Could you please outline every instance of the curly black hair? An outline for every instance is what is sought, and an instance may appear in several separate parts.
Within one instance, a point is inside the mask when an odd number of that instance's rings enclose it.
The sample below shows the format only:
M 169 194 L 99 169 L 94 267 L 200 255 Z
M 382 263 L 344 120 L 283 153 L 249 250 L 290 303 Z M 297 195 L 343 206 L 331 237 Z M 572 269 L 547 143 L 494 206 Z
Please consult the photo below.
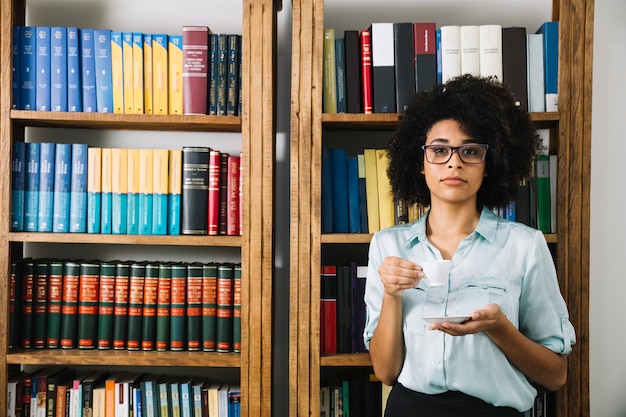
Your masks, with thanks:
M 423 174 L 424 156 L 421 146 L 425 144 L 428 133 L 434 124 L 442 120 L 452 119 L 459 123 L 464 133 L 482 143 L 489 145 L 485 163 L 486 175 L 478 192 L 477 201 L 478 209 L 484 205 L 491 208 L 503 207 L 517 198 L 518 187 L 530 176 L 533 162 L 541 146 L 541 141 L 531 120 L 529 113 L 520 108 L 508 87 L 492 77 L 478 77 L 467 74 L 455 78 L 430 90 L 416 93 L 406 110 L 400 117 L 400 123 L 387 145 L 389 161 L 388 174 L 394 197 L 409 204 L 417 203 L 430 206 L 430 193 Z

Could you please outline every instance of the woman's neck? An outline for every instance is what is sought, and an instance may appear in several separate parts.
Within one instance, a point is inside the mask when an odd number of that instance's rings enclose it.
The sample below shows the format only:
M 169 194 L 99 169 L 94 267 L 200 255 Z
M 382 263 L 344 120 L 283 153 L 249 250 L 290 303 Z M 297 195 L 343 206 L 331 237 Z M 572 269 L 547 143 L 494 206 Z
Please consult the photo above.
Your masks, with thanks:
M 426 231 L 428 239 L 433 245 L 439 249 L 444 259 L 451 259 L 461 240 L 470 235 L 475 229 L 480 218 L 480 214 L 475 205 L 462 207 L 447 205 L 437 205 L 431 207 L 427 218 Z

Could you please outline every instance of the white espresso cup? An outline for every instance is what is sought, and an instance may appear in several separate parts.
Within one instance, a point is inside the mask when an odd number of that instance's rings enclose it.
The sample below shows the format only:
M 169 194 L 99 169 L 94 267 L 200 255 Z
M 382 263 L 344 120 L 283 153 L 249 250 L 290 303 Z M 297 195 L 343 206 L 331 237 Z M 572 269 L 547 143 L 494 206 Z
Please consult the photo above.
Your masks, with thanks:
M 420 264 L 426 276 L 425 277 L 429 282 L 431 286 L 442 286 L 446 285 L 449 273 L 451 266 L 451 260 L 437 260 L 433 261 L 427 261 Z

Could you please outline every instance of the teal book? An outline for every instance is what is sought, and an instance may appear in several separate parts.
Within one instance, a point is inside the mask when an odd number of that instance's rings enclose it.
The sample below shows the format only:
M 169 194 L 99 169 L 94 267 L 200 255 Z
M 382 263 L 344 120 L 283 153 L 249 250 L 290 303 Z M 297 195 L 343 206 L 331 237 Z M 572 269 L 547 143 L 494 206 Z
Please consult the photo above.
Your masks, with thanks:
M 130 265 L 129 278 L 128 316 L 127 333 L 127 350 L 141 350 L 141 345 L 143 310 L 144 296 L 145 264 L 140 262 L 135 262 Z
M 59 348 L 60 344 L 61 315 L 62 299 L 63 280 L 64 262 L 60 260 L 52 260 L 49 262 L 48 275 L 48 287 L 47 304 L 46 308 L 47 312 L 47 326 L 46 347 L 50 349 Z
M 183 263 L 172 264 L 171 273 L 171 291 L 170 324 L 170 350 L 176 351 L 180 351 L 184 349 L 186 341 L 186 294 L 187 272 L 187 265 Z
M 96 89 L 96 98 L 97 112 L 104 113 L 113 113 L 113 95 L 112 72 L 111 37 L 111 29 L 95 29 L 93 33 L 94 37 L 94 54 L 96 77 L 95 75 Z
M 64 112 L 68 111 L 67 88 L 67 66 L 68 62 L 67 55 L 67 28 L 57 26 L 51 28 L 51 52 L 50 56 L 51 62 L 50 68 L 51 74 L 51 111 L 55 111 Z
M 231 263 L 223 263 L 218 265 L 217 278 L 217 308 L 216 331 L 216 348 L 217 352 L 231 352 L 233 347 L 233 303 L 234 265 Z
M 192 384 L 192 379 L 183 379 L 179 382 L 180 400 L 180 417 L 194 417 L 193 399 Z
M 550 21 L 542 24 L 535 33 L 543 35 L 544 71 L 545 95 L 546 111 L 551 112 L 558 111 L 558 83 L 559 29 L 559 21 Z
M 202 300 L 202 351 L 211 352 L 216 350 L 217 293 L 217 263 L 205 263 L 203 267 Z
M 11 83 L 12 87 L 11 100 L 11 109 L 21 109 L 20 102 L 20 51 L 21 45 L 20 30 L 21 26 L 13 26 L 12 37 L 12 52 Z
M 102 261 L 100 266 L 99 293 L 97 331 L 97 348 L 103 350 L 113 349 L 113 330 L 114 312 L 115 290 L 116 273 L 117 261 Z
M 12 161 L 11 204 L 11 231 L 24 231 L 24 201 L 26 174 L 26 146 L 25 142 L 14 142 L 13 147 Z
M 322 150 L 322 166 L 321 187 L 322 191 L 321 196 L 322 196 L 321 207 L 322 229 L 322 233 L 333 233 L 333 198 L 332 187 L 333 183 L 332 168 L 332 152 L 331 148 L 324 147 Z
M 87 196 L 88 144 L 72 144 L 71 159 L 70 194 L 70 223 L 69 232 L 82 233 L 86 233 L 87 211 Z
M 169 183 L 169 151 L 166 149 L 153 149 L 153 180 L 151 234 L 156 235 L 165 235 L 168 231 L 168 222 L 167 217 L 168 213 Z
M 157 311 L 159 276 L 160 270 L 158 262 L 146 262 L 145 267 L 143 311 L 141 338 L 141 349 L 145 351 L 156 349 L 156 335 Z
M 39 201 L 39 190 L 40 176 L 39 172 L 40 156 L 40 143 L 26 143 L 26 158 L 27 168 L 26 172 L 25 201 L 25 209 L 24 213 L 25 231 L 32 232 L 36 232 L 38 227 Z
M 189 263 L 187 269 L 187 293 L 186 297 L 187 301 L 186 309 L 187 321 L 187 342 L 186 346 L 188 351 L 197 351 L 201 350 L 202 344 L 201 326 L 202 322 L 202 318 L 201 314 L 202 310 L 203 273 L 203 265 L 200 263 Z
M 77 344 L 76 338 L 77 334 L 78 307 L 80 268 L 80 263 L 76 261 L 68 261 L 64 262 L 63 277 L 62 304 L 61 317 L 61 348 L 68 349 L 76 348 Z
M 240 61 L 241 45 L 241 35 L 235 34 L 229 34 L 227 38 L 228 45 L 227 70 L 227 85 L 226 114 L 233 116 L 238 115 L 239 89 L 239 75 L 240 69 L 239 65 Z
M 170 263 L 159 263 L 159 273 L 157 291 L 156 322 L 156 327 L 155 346 L 157 351 L 165 351 L 169 350 L 170 344 L 170 313 L 171 291 L 171 278 L 172 268 Z
M 71 156 L 72 144 L 67 144 L 57 143 L 55 150 L 55 177 L 54 192 L 53 215 L 53 232 L 69 232 L 71 184 Z
M 90 147 L 88 150 L 88 162 L 87 201 L 87 233 L 110 233 L 110 207 L 103 206 L 103 197 L 102 188 L 105 182 L 103 176 L 107 176 L 108 183 L 110 175 L 110 170 L 103 169 L 103 149 L 99 147 Z
M 179 235 L 181 232 L 181 208 L 182 186 L 182 150 L 170 150 L 169 171 L 169 184 L 168 189 L 167 216 L 168 228 L 167 233 L 171 235 Z
M 139 180 L 138 231 L 140 235 L 152 234 L 153 201 L 154 177 L 153 169 L 154 163 L 153 149 L 139 149 L 139 169 L 140 175 Z
M 51 91 L 50 84 L 51 80 L 50 67 L 51 62 L 50 55 L 50 26 L 37 26 L 36 31 L 36 110 L 41 111 L 50 111 L 51 99 Z
M 39 187 L 39 202 L 38 225 L 37 230 L 40 232 L 53 232 L 53 214 L 54 192 L 55 160 L 55 143 L 44 142 L 40 144 L 40 157 L 39 172 L 40 176 Z
M 128 153 L 127 149 L 121 148 L 113 148 L 111 151 L 111 232 L 114 234 L 126 234 L 128 225 L 127 215 L 128 207 L 128 171 L 129 167 L 128 162 Z
M 100 266 L 99 261 L 84 261 L 80 263 L 80 270 L 78 296 L 77 344 L 79 349 L 95 349 L 97 345 L 97 326 L 98 322 L 99 290 Z
M 113 317 L 113 349 L 119 350 L 126 349 L 126 344 L 128 320 L 128 306 L 129 292 L 130 270 L 130 262 L 116 262 L 114 298 Z
M 127 149 L 127 201 L 126 218 L 127 224 L 126 228 L 127 234 L 138 234 L 139 214 L 139 186 L 140 180 L 139 149 Z
M 345 148 L 333 148 L 331 152 L 332 182 L 333 233 L 345 233 L 349 232 L 348 186 L 347 152 Z

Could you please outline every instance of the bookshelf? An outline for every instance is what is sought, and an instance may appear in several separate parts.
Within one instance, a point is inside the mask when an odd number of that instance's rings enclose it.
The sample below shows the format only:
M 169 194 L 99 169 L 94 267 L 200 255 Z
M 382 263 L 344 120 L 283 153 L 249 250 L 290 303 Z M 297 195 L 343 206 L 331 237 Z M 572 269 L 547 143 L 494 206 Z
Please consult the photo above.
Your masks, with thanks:
M 7 336 L 0 339 L 0 386 L 7 387 L 9 369 L 29 365 L 40 367 L 59 365 L 74 367 L 106 366 L 116 370 L 133 369 L 167 373 L 168 371 L 219 377 L 226 370 L 238 380 L 242 395 L 242 416 L 269 416 L 271 412 L 272 293 L 273 177 L 275 125 L 274 116 L 276 41 L 276 16 L 281 7 L 281 0 L 242 0 L 241 32 L 242 36 L 242 114 L 238 116 L 139 115 L 84 113 L 60 113 L 11 110 L 11 91 L 12 27 L 26 24 L 27 2 L 22 0 L 1 0 L 0 45 L 0 64 L 5 69 L 0 76 L 0 188 L 2 203 L 0 222 L 0 333 L 7 335 L 9 323 L 9 278 L 11 261 L 22 258 L 28 248 L 45 255 L 88 247 L 100 254 L 100 259 L 123 255 L 125 260 L 161 249 L 184 259 L 186 251 L 194 256 L 232 256 L 242 264 L 242 353 L 127 351 L 98 351 L 35 349 L 9 349 Z M 166 132 L 178 135 L 202 135 L 200 141 L 206 142 L 209 137 L 218 149 L 221 142 L 242 151 L 242 232 L 240 236 L 124 235 L 41 233 L 10 232 L 11 192 L 11 153 L 13 141 L 25 141 L 31 128 L 38 134 L 62 135 L 66 132 L 81 132 L 84 141 L 93 146 L 111 146 L 107 138 L 123 135 L 128 131 L 139 132 L 145 135 L 156 135 Z M 80 9 L 92 20 L 107 1 L 100 4 L 81 5 Z M 173 4 L 164 0 L 160 6 L 149 2 L 145 5 L 154 13 L 166 13 Z M 3 387 L 0 395 L 0 409 L 7 410 L 7 391 Z M 128 25 L 138 27 L 145 23 L 141 17 L 134 16 Z M 98 22 L 80 20 L 73 23 L 79 27 L 87 27 Z M 215 17 L 208 16 L 202 23 L 210 26 Z M 177 6 L 191 20 L 196 15 Z M 124 147 L 139 147 L 127 141 Z M 29 24 L 46 24 L 32 20 Z M 181 143 L 171 144 L 171 150 Z M 235 145 L 229 142 L 234 135 Z
M 290 267 L 292 280 L 290 290 L 290 415 L 320 416 L 320 387 L 327 375 L 369 368 L 371 364 L 368 354 L 344 354 L 322 355 L 320 351 L 320 265 L 344 254 L 344 263 L 356 256 L 366 260 L 370 234 L 321 234 L 321 151 L 323 146 L 350 146 L 350 132 L 378 132 L 380 148 L 386 143 L 386 135 L 396 126 L 398 114 L 322 114 L 323 30 L 330 26 L 340 33 L 346 29 L 365 29 L 371 22 L 432 21 L 440 24 L 467 24 L 500 23 L 504 26 L 527 26 L 521 16 L 532 12 L 525 10 L 520 14 L 513 12 L 508 3 L 495 0 L 476 8 L 470 3 L 422 1 L 410 5 L 375 2 L 357 7 L 330 0 L 293 0 L 292 41 L 291 176 L 290 203 L 291 216 Z M 540 4 L 546 11 L 543 21 L 556 20 L 560 21 L 559 58 L 559 112 L 532 113 L 536 127 L 551 129 L 558 161 L 557 233 L 545 235 L 554 255 L 561 289 L 577 334 L 577 342 L 568 360 L 568 378 L 565 386 L 553 395 L 554 417 L 589 416 L 589 178 L 591 139 L 591 95 L 594 0 L 555 0 L 533 3 L 533 8 Z M 333 26 L 339 15 L 351 23 L 349 27 Z M 528 26 L 528 34 L 537 28 Z M 478 8 L 484 16 L 476 16 Z

